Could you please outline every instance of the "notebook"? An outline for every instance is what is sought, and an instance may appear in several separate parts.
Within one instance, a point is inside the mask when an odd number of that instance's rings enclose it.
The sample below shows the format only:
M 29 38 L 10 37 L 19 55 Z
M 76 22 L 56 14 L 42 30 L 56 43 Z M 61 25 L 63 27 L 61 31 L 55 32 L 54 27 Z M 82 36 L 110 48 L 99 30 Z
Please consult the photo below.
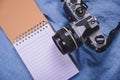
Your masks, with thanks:
M 54 36 L 54 31 L 51 26 L 46 19 L 42 13 L 39 9 L 34 0 L 2 0 L 2 5 L 0 5 L 0 12 L 1 10 L 0 19 L 0 24 L 8 37 L 10 41 L 11 41 L 22 60 L 34 79 L 37 80 L 67 80 L 72 77 L 79 72 L 77 68 L 71 59 L 68 55 L 62 55 L 58 49 L 57 48 L 52 39 L 53 34 Z

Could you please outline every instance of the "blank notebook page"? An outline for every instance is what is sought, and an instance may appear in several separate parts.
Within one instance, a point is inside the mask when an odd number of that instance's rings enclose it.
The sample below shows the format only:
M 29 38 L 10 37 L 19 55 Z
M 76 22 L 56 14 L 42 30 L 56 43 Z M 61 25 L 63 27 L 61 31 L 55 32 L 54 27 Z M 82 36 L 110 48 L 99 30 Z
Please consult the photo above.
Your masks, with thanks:
M 54 34 L 54 32 L 51 27 L 48 23 L 46 23 L 42 25 L 38 25 L 37 28 L 33 29 L 34 30 L 30 32 L 32 33 L 27 33 L 29 34 L 25 37 L 24 37 L 15 43 L 14 44 L 15 47 L 18 53 L 22 59 L 24 63 L 28 69 L 35 80 L 67 80 L 79 72 L 78 70 L 68 55 L 62 55 L 62 54 L 57 48 L 52 39 L 52 37 Z

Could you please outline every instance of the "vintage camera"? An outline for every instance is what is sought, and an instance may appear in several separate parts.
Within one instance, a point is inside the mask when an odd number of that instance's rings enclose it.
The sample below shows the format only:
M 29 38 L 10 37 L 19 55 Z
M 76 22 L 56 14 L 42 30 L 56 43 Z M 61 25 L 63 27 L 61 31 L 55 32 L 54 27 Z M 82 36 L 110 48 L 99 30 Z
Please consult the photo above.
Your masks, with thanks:
M 79 0 L 66 0 L 64 3 L 64 9 L 68 16 L 68 18 L 70 21 L 70 23 L 61 29 L 57 31 L 53 37 L 52 37 L 55 43 L 58 48 L 63 54 L 70 53 L 74 50 L 78 48 L 83 44 L 87 44 L 87 46 L 88 46 L 92 49 L 93 49 L 97 52 L 101 52 L 105 50 L 109 45 L 110 44 L 112 39 L 111 40 L 111 35 L 107 40 L 104 35 L 100 30 L 99 25 L 99 24 L 98 20 L 94 17 L 90 15 L 87 11 L 87 6 L 83 1 Z M 111 33 L 113 33 L 112 31 Z

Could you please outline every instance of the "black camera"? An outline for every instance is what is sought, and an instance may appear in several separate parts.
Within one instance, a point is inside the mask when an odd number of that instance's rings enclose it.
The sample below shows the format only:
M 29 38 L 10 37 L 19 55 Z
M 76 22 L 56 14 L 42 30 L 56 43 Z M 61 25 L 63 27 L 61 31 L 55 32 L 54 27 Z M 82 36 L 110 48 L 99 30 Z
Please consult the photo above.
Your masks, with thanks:
M 52 37 L 56 45 L 63 54 L 70 53 L 74 50 L 80 47 L 84 43 L 92 49 L 93 49 L 97 52 L 101 52 L 106 50 L 105 49 L 109 46 L 111 42 L 113 37 L 112 34 L 116 33 L 114 32 L 116 31 L 112 31 L 110 36 L 109 36 L 107 40 L 104 35 L 100 30 L 99 25 L 99 24 L 98 20 L 94 17 L 90 15 L 87 11 L 87 6 L 83 1 L 79 0 L 66 0 L 64 3 L 64 9 L 68 16 L 68 18 L 70 21 L 70 23 L 61 29 L 57 31 L 55 35 Z

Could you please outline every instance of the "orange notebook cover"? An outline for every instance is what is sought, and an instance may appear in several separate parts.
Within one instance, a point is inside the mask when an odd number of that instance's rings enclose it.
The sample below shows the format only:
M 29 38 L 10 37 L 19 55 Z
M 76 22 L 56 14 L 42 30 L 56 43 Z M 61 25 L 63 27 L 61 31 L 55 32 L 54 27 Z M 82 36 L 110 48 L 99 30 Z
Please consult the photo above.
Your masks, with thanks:
M 27 30 L 38 24 L 44 21 L 45 22 L 47 22 L 46 18 L 44 16 L 37 5 L 36 6 L 36 2 L 33 0 L 0 0 L 0 25 L 7 35 L 10 41 L 13 43 L 15 39 L 21 35 L 22 34 L 24 33 L 22 32 L 29 31 Z
M 25 65 L 34 79 L 37 80 L 67 80 L 71 77 L 79 72 L 78 70 L 68 55 L 62 55 L 55 45 L 52 39 L 53 34 L 54 36 L 54 31 L 51 26 L 47 21 L 43 14 L 42 13 L 39 8 L 36 4 L 34 0 L 0 0 L 0 25 L 8 37 L 9 39 L 13 44 L 16 50 L 23 61 Z

